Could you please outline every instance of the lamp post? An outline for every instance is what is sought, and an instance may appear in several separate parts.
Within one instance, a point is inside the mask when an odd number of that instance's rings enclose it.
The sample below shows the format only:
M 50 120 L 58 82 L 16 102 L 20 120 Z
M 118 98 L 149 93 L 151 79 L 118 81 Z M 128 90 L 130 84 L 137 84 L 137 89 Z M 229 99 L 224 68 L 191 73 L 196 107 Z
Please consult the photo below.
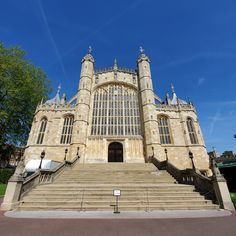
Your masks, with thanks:
M 168 161 L 168 155 L 166 147 L 164 150 L 165 152 L 166 158 L 167 163 Z
M 41 169 L 43 158 L 44 160 L 45 155 L 45 151 L 43 150 L 41 153 L 40 157 L 41 159 L 39 167 L 39 169 Z
M 152 145 L 152 154 L 153 152 L 152 157 L 154 157 L 154 147 Z
M 148 158 L 148 162 L 151 163 L 152 163 L 154 156 L 154 147 L 152 145 L 151 149 L 152 147 L 152 156 L 149 156 Z
M 194 157 L 192 152 L 190 150 L 189 152 L 189 158 L 191 159 L 192 167 L 194 171 L 196 170 L 193 159 Z
M 65 152 L 64 161 L 66 161 L 66 157 L 68 150 L 66 147 Z
M 79 157 L 79 147 L 77 147 L 77 152 L 76 156 Z

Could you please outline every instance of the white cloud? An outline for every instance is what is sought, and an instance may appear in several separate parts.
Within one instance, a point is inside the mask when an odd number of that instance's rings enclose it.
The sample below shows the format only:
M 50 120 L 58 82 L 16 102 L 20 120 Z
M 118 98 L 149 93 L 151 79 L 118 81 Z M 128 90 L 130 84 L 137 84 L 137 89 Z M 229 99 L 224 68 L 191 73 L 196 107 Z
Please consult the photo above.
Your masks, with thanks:
M 218 51 L 220 52 L 202 52 L 195 54 L 194 54 L 190 56 L 185 58 L 181 58 L 170 62 L 161 66 L 159 66 L 159 71 L 160 69 L 162 70 L 177 66 L 186 64 L 199 59 L 206 58 L 226 58 L 230 57 L 231 58 L 235 58 L 236 56 L 234 53 L 230 52 L 222 51 Z
M 199 87 L 205 82 L 205 78 L 203 77 L 199 77 L 198 80 L 197 87 Z
M 215 123 L 221 119 L 221 110 L 222 109 L 218 108 L 214 116 L 215 117 L 211 117 L 212 121 L 210 125 L 210 131 L 209 132 L 210 136 L 213 134 L 215 126 Z

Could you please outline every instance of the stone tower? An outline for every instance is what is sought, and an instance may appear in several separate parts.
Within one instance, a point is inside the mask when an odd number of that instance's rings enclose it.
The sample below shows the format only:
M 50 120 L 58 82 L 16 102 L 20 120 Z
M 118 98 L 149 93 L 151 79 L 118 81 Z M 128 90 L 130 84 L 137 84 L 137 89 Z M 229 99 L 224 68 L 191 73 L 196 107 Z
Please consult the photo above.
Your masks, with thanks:
M 85 153 L 86 145 L 87 132 L 89 121 L 90 101 L 92 85 L 92 80 L 94 72 L 94 59 L 91 53 L 92 51 L 91 47 L 90 46 L 87 54 L 86 54 L 82 60 L 80 79 L 77 96 L 76 108 L 74 126 L 73 145 L 76 147 L 81 159 L 81 162 L 83 162 Z
M 140 54 L 138 58 L 138 67 L 139 85 L 141 101 L 140 105 L 143 122 L 144 143 L 145 151 L 145 157 L 147 162 L 149 158 L 149 157 L 153 155 L 153 150 L 154 146 L 159 144 L 158 137 L 157 121 L 155 115 L 156 114 L 155 107 L 155 100 L 152 81 L 151 77 L 150 62 L 149 58 L 144 54 L 144 50 L 140 46 Z

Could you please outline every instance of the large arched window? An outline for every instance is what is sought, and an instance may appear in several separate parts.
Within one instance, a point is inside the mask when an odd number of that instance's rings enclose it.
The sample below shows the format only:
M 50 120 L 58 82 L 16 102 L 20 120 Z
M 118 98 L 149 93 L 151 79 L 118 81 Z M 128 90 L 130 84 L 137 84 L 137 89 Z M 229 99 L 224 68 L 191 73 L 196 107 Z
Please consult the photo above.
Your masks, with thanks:
M 45 137 L 45 132 L 47 124 L 47 118 L 45 117 L 41 120 L 40 125 L 40 126 L 37 142 L 37 144 L 41 144 L 43 143 L 44 135 Z
M 193 144 L 197 144 L 197 139 L 193 123 L 193 120 L 191 118 L 187 118 L 187 126 L 190 139 L 192 145 Z
M 158 118 L 158 122 L 159 130 L 160 140 L 161 144 L 171 144 L 171 139 L 169 125 L 169 119 L 165 116 L 161 116 L 159 117 Z
M 139 109 L 138 96 L 137 91 L 129 87 L 119 84 L 110 84 L 99 88 L 95 91 L 94 95 L 93 110 L 91 131 L 91 135 L 105 135 L 112 136 L 135 135 L 141 135 L 140 122 L 140 116 Z
M 60 143 L 63 144 L 70 144 L 71 142 L 73 126 L 74 118 L 71 114 L 70 116 L 66 116 L 64 117 L 64 121 L 61 137 Z

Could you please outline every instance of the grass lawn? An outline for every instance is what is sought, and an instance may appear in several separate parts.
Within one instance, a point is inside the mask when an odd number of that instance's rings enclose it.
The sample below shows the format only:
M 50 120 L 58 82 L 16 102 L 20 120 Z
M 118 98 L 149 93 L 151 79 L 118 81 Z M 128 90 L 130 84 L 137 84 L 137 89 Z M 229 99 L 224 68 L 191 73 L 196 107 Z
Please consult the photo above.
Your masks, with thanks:
M 6 190 L 7 184 L 0 184 L 0 196 L 3 196 L 4 195 Z
M 236 208 L 236 192 L 231 193 L 233 192 L 230 193 L 231 197 L 231 198 Z

